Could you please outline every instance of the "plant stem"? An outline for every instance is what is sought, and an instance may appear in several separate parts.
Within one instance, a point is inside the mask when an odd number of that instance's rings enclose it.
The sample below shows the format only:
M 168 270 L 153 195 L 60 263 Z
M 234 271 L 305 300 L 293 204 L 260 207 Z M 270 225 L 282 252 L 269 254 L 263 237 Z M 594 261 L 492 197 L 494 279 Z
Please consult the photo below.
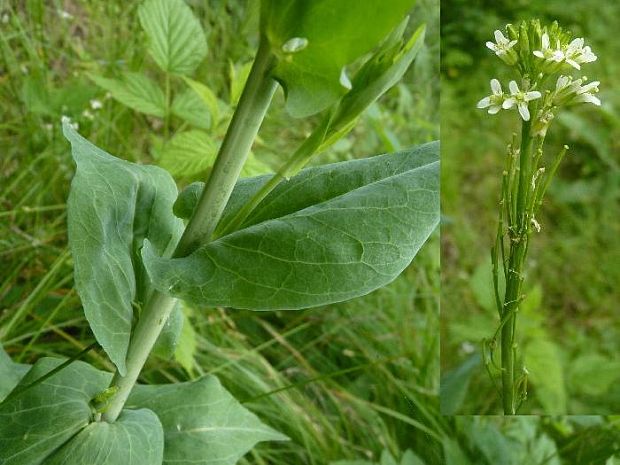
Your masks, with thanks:
M 254 63 L 238 105 L 219 152 L 213 169 L 195 211 L 184 232 L 172 256 L 179 257 L 188 255 L 202 244 L 209 241 L 218 223 L 245 161 L 274 94 L 277 84 L 269 75 L 273 61 L 268 45 L 262 37 Z M 110 385 L 119 387 L 117 393 L 111 400 L 107 411 L 101 419 L 113 423 L 118 417 L 164 325 L 177 302 L 175 298 L 155 290 L 146 303 L 133 332 L 127 355 L 127 373 L 123 376 L 116 372 Z
M 524 121 L 522 126 L 521 141 L 521 146 L 519 154 L 519 166 L 518 187 L 514 223 L 509 224 L 509 232 L 510 242 L 506 288 L 504 299 L 502 315 L 506 320 L 501 330 L 502 402 L 505 415 L 516 415 L 515 388 L 516 382 L 514 369 L 516 348 L 515 342 L 516 322 L 516 316 L 520 303 L 523 278 L 523 266 L 527 249 L 529 216 L 527 211 L 527 200 L 530 195 L 531 185 L 531 165 L 530 154 L 533 141 L 530 134 L 531 121 Z
M 195 250 L 197 246 L 211 238 L 249 153 L 252 144 L 276 89 L 277 83 L 269 75 L 273 61 L 267 41 L 261 40 L 254 64 L 236 110 L 200 199 L 175 252 L 174 257 L 184 256 Z

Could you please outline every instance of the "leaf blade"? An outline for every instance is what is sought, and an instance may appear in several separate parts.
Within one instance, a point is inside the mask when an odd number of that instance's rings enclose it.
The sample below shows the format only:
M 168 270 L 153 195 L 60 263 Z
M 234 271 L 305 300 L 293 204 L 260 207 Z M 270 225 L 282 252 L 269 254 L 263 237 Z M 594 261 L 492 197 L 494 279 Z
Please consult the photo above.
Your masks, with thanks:
M 149 51 L 154 60 L 162 70 L 174 74 L 185 75 L 194 71 L 207 54 L 207 44 L 203 29 L 189 6 L 182 0 L 148 0 L 139 7 L 138 12 L 141 26 L 146 33 L 149 40 Z
M 125 362 L 132 323 L 134 302 L 143 303 L 150 286 L 140 261 L 139 248 L 144 237 L 150 237 L 162 254 L 171 251 L 181 234 L 183 226 L 181 221 L 172 214 L 172 205 L 177 195 L 176 185 L 168 173 L 158 167 L 137 165 L 114 157 L 90 143 L 65 122 L 63 132 L 72 145 L 72 153 L 77 166 L 67 204 L 69 243 L 74 261 L 75 284 L 83 304 L 85 314 L 96 338 L 123 376 L 126 371 Z
M 138 386 L 132 393 L 128 401 L 128 407 L 148 408 L 157 414 L 163 426 L 165 439 L 164 464 L 193 465 L 233 465 L 258 442 L 270 440 L 283 440 L 287 438 L 259 421 L 255 415 L 246 409 L 228 393 L 214 376 L 206 376 L 196 381 L 166 385 Z
M 139 73 L 127 72 L 123 74 L 121 79 L 115 79 L 107 78 L 90 73 L 88 77 L 97 85 L 110 93 L 114 99 L 136 111 L 161 118 L 165 117 L 165 97 L 163 91 L 158 87 L 156 83 L 146 76 Z
M 438 223 L 438 144 L 429 144 L 417 151 L 424 155 L 425 164 L 408 152 L 305 170 L 273 191 L 245 222 L 244 228 L 205 245 L 187 257 L 169 260 L 157 257 L 147 240 L 143 249 L 144 264 L 156 288 L 180 298 L 208 306 L 223 306 L 255 310 L 300 309 L 346 300 L 363 295 L 390 282 L 407 266 Z M 264 176 L 241 186 L 247 195 L 264 181 Z M 231 201 L 232 205 L 242 205 L 244 201 Z
M 81 465 L 85 464 L 94 465 L 153 465 L 162 463 L 164 442 L 162 426 L 157 416 L 152 411 L 145 409 L 139 410 L 124 410 L 114 423 L 96 422 L 89 424 L 45 462 L 48 465 Z

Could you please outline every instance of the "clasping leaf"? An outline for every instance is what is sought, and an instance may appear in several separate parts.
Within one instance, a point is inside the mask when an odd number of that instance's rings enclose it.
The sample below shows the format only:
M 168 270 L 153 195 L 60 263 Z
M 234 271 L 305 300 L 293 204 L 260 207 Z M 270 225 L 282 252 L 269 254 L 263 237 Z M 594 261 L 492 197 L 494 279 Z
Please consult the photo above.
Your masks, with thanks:
M 364 295 L 392 281 L 411 261 L 438 223 L 439 215 L 438 143 L 431 143 L 412 150 L 307 169 L 277 187 L 265 198 L 245 221 L 240 229 L 206 244 L 187 257 L 171 259 L 161 257 L 147 239 L 142 253 L 146 269 L 156 288 L 163 292 L 203 305 L 232 307 L 256 310 L 299 309 L 328 304 Z M 234 215 L 269 178 L 264 176 L 240 181 L 234 191 L 222 221 Z M 182 196 L 176 210 L 186 215 L 191 209 L 190 202 L 197 197 L 195 184 L 186 198 Z
M 77 166 L 68 200 L 68 223 L 69 245 L 73 256 L 75 284 L 83 305 L 85 314 L 96 338 L 121 373 L 125 374 L 125 360 L 134 314 L 133 305 L 143 305 L 150 290 L 150 284 L 142 266 L 139 250 L 145 237 L 149 239 L 151 244 L 161 254 L 170 253 L 176 245 L 183 228 L 182 221 L 173 215 L 172 206 L 178 192 L 172 177 L 163 169 L 153 166 L 143 166 L 115 158 L 84 139 L 65 121 L 63 128 L 65 136 L 72 144 L 72 154 Z

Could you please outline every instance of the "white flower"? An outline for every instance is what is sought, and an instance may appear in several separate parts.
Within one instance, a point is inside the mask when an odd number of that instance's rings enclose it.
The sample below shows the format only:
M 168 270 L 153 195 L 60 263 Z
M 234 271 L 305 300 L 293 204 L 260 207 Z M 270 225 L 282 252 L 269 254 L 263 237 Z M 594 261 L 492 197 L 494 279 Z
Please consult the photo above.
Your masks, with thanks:
M 601 101 L 594 94 L 599 92 L 599 81 L 593 81 L 587 84 L 581 85 L 586 81 L 586 77 L 573 80 L 570 76 L 560 76 L 557 81 L 553 97 L 553 102 L 557 105 L 577 103 L 591 103 L 600 107 Z
M 560 63 L 564 62 L 579 70 L 581 69 L 581 64 L 595 61 L 597 57 L 588 45 L 584 47 L 584 38 L 578 38 L 574 39 L 567 45 L 562 47 L 558 38 L 555 48 L 551 48 L 548 33 L 542 34 L 542 45 L 541 50 L 537 50 L 533 52 L 534 55 L 545 60 L 548 63 Z
M 565 59 L 564 54 L 561 49 L 560 43 L 558 38 L 557 44 L 557 48 L 553 50 L 550 46 L 550 41 L 549 37 L 547 33 L 543 33 L 542 38 L 542 44 L 541 50 L 535 50 L 533 53 L 534 55 L 547 61 L 561 62 Z
M 499 29 L 494 32 L 496 43 L 489 41 L 486 42 L 486 46 L 494 52 L 499 57 L 508 64 L 512 65 L 516 63 L 517 59 L 516 53 L 512 49 L 516 44 L 518 40 L 513 40 L 511 41 L 503 35 L 503 34 Z
M 509 82 L 509 87 L 511 94 L 511 96 L 505 99 L 502 106 L 505 109 L 509 109 L 516 105 L 521 116 L 524 121 L 530 121 L 530 113 L 528 107 L 528 102 L 539 98 L 542 96 L 540 92 L 536 91 L 521 91 L 518 86 L 515 80 Z
M 492 94 L 480 100 L 477 104 L 477 108 L 481 109 L 488 108 L 488 114 L 495 114 L 499 112 L 502 107 L 505 97 L 503 92 L 501 86 L 500 82 L 496 79 L 491 79 L 490 84 Z
M 581 69 L 581 64 L 595 61 L 597 57 L 588 45 L 584 47 L 584 38 L 578 38 L 571 41 L 571 42 L 566 48 L 564 53 L 566 62 L 575 68 L 579 70 Z
M 100 100 L 94 99 L 92 100 L 90 100 L 90 105 L 93 110 L 97 110 L 102 108 L 103 106 L 102 102 Z

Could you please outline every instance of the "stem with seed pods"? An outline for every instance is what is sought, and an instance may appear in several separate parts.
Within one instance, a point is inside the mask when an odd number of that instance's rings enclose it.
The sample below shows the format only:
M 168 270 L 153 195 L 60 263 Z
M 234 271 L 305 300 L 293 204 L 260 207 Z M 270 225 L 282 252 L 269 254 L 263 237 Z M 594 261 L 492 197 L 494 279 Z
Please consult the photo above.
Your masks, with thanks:
M 533 231 L 540 229 L 535 217 L 541 203 L 545 192 L 567 149 L 566 145 L 555 159 L 549 172 L 545 176 L 545 168 L 541 166 L 543 151 L 544 136 L 533 134 L 531 121 L 522 121 L 520 148 L 516 149 L 516 140 L 509 147 L 502 181 L 498 227 L 496 241 L 491 253 L 495 301 L 500 319 L 500 323 L 493 338 L 489 342 L 492 351 L 499 339 L 501 358 L 501 392 L 503 412 L 507 415 L 515 415 L 527 395 L 527 371 L 521 363 L 521 370 L 517 369 L 518 355 L 517 351 L 516 330 L 517 317 L 520 305 L 523 299 L 522 288 L 530 237 Z M 500 269 L 504 272 L 505 290 L 503 296 L 500 287 Z
M 210 240 L 236 183 L 254 140 L 275 92 L 277 84 L 270 74 L 273 63 L 273 58 L 266 40 L 263 36 L 247 82 L 207 183 L 193 215 L 186 228 L 172 256 L 181 257 L 188 255 L 201 245 Z M 177 299 L 154 290 L 145 306 L 135 327 L 127 355 L 127 372 L 123 377 L 117 371 L 110 386 L 119 388 L 103 417 L 105 421 L 114 422 L 118 417 L 165 323 L 176 304 Z

